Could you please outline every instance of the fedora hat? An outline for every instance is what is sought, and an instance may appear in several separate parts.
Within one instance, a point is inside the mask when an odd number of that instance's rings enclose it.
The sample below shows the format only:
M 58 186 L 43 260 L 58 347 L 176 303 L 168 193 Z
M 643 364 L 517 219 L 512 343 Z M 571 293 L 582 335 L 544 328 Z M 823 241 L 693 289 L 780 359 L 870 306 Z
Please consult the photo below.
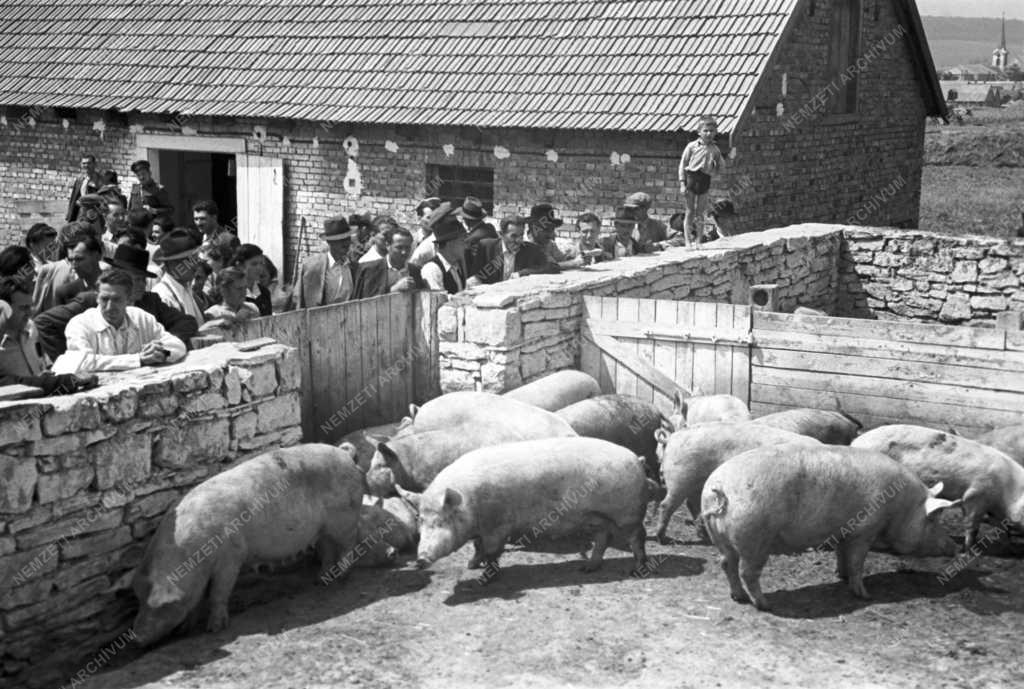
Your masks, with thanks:
M 531 208 L 529 220 L 531 224 L 536 224 L 545 227 L 551 228 L 563 225 L 563 220 L 555 216 L 554 210 L 551 204 L 543 203 L 535 205 Z
M 158 249 L 153 253 L 153 262 L 159 263 L 187 258 L 199 252 L 199 244 L 187 229 L 175 228 L 161 238 Z
M 142 273 L 147 277 L 154 278 L 158 276 L 148 270 L 149 258 L 149 251 L 125 244 L 117 246 L 112 257 L 108 259 L 104 259 L 106 263 L 114 267 L 126 270 L 130 272 Z
M 324 230 L 319 237 L 327 242 L 340 241 L 346 239 L 351 239 L 354 233 L 350 228 L 349 224 L 344 215 L 337 215 L 324 222 Z
M 626 207 L 621 207 L 617 209 L 613 222 L 617 225 L 635 225 L 639 223 L 636 219 L 632 210 Z
M 466 231 L 454 216 L 449 214 L 445 216 L 433 226 L 433 234 L 435 243 L 439 243 L 466 236 Z
M 455 211 L 457 215 L 470 220 L 481 220 L 487 215 L 479 198 L 472 196 L 466 196 L 460 208 Z

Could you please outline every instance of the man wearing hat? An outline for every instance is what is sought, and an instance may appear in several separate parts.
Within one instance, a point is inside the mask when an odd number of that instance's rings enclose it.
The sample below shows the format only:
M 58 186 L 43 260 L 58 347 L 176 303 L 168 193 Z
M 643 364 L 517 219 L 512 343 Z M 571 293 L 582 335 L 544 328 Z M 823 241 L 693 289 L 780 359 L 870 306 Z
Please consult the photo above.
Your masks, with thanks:
M 605 260 L 609 260 L 631 256 L 645 252 L 633 236 L 637 226 L 638 222 L 631 209 L 624 207 L 619 207 L 613 220 L 615 233 L 601 238 L 600 243 L 602 250 L 602 256 Z
M 537 245 L 523 241 L 524 232 L 529 219 L 515 216 L 507 216 L 500 221 L 501 232 L 499 239 L 485 239 L 480 241 L 478 254 L 472 277 L 468 286 L 475 286 L 479 284 L 491 284 L 531 274 L 560 272 L 558 265 L 551 261 Z
M 132 277 L 133 283 L 128 302 L 153 316 L 164 329 L 188 345 L 192 337 L 197 334 L 200 322 L 178 309 L 168 305 L 155 293 L 147 290 L 147 280 L 157 276 L 148 269 L 150 258 L 148 251 L 128 244 L 122 244 L 117 247 L 112 258 L 104 260 L 109 266 L 123 270 Z M 70 319 L 96 305 L 96 291 L 80 292 L 71 302 L 52 308 L 38 315 L 35 319 L 41 345 L 48 356 L 53 359 L 66 351 L 65 329 Z
M 648 216 L 652 201 L 651 195 L 643 192 L 636 192 L 628 196 L 625 201 L 624 207 L 630 210 L 637 221 L 632 237 L 645 253 L 664 248 L 663 242 L 667 240 L 668 232 L 665 223 Z
M 91 154 L 84 154 L 80 160 L 80 166 L 81 174 L 71 183 L 68 205 L 65 218 L 66 222 L 73 222 L 78 219 L 79 211 L 78 199 L 83 196 L 95 193 L 99 190 L 102 184 L 101 176 L 98 170 L 95 156 Z
M 475 255 L 478 242 L 483 239 L 498 239 L 498 233 L 493 225 L 485 222 L 486 212 L 479 198 L 472 196 L 466 196 L 460 208 L 454 212 L 461 219 L 468 234 L 466 241 L 467 249 L 470 256 Z
M 466 232 L 456 217 L 449 212 L 445 212 L 433 221 L 431 226 L 436 255 L 422 268 L 421 275 L 430 290 L 444 290 L 451 294 L 457 293 L 466 288 L 465 245 Z M 441 211 L 446 204 L 442 204 Z
M 343 302 L 349 300 L 353 290 L 356 265 L 350 261 L 348 256 L 352 241 L 353 233 L 344 215 L 337 215 L 325 221 L 323 233 L 319 236 L 327 243 L 327 251 L 310 256 L 303 261 L 296 275 L 293 291 L 285 308 L 306 308 Z
M 153 261 L 162 266 L 162 274 L 158 282 L 154 285 L 153 290 L 168 306 L 175 308 L 192 317 L 200 324 L 204 322 L 203 312 L 205 304 L 198 303 L 191 286 L 201 260 L 199 256 L 199 243 L 191 233 L 181 228 L 176 228 L 161 238 L 159 247 L 154 254 Z
M 145 209 L 155 216 L 163 214 L 170 214 L 173 210 L 168 194 L 165 188 L 154 180 L 152 176 L 150 163 L 145 160 L 138 160 L 133 163 L 130 168 L 137 178 L 139 182 L 132 185 L 129 201 L 129 210 Z

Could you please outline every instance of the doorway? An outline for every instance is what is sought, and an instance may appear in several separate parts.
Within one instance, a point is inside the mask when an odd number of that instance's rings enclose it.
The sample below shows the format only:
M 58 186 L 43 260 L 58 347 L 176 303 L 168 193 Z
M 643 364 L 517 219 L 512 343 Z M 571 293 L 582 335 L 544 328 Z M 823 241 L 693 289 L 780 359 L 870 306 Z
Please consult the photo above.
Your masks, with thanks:
M 218 219 L 221 225 L 238 227 L 237 198 L 237 164 L 235 154 L 200 151 L 161 149 L 154 151 L 158 161 L 154 171 L 159 170 L 158 180 L 167 190 L 174 209 L 173 217 L 176 225 L 192 225 L 192 206 L 200 200 L 212 200 L 217 204 L 219 211 Z

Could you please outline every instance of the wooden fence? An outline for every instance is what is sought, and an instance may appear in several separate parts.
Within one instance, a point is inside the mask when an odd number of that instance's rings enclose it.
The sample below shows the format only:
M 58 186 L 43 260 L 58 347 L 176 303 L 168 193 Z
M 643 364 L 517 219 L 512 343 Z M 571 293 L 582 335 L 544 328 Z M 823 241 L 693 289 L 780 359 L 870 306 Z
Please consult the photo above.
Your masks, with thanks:
M 302 369 L 302 416 L 305 441 L 334 443 L 351 430 L 393 421 L 406 415 L 409 403 L 421 403 L 440 394 L 438 361 L 439 355 L 436 321 L 438 307 L 447 300 L 445 293 L 424 291 L 389 295 L 327 306 L 282 313 L 249 321 L 237 329 L 230 339 L 245 340 L 269 337 L 299 349 Z
M 581 333 L 581 370 L 596 376 L 604 391 L 637 395 L 665 408 L 675 390 L 705 394 L 730 393 L 747 402 L 755 416 L 797 407 L 841 410 L 861 420 L 867 428 L 893 423 L 909 423 L 943 428 L 951 425 L 969 436 L 997 426 L 1024 423 L 1024 334 L 1007 330 L 772 313 L 726 304 L 618 298 L 586 297 Z

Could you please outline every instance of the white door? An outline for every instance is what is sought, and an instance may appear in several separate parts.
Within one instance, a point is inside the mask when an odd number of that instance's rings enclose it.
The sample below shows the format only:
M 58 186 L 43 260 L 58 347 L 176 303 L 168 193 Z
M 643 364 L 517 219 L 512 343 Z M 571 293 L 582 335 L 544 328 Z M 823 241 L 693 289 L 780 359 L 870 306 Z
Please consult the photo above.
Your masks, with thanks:
M 282 159 L 245 154 L 236 154 L 237 178 L 238 233 L 240 241 L 258 245 L 273 262 L 279 271 L 283 271 L 284 239 L 283 216 L 283 197 L 284 183 Z

